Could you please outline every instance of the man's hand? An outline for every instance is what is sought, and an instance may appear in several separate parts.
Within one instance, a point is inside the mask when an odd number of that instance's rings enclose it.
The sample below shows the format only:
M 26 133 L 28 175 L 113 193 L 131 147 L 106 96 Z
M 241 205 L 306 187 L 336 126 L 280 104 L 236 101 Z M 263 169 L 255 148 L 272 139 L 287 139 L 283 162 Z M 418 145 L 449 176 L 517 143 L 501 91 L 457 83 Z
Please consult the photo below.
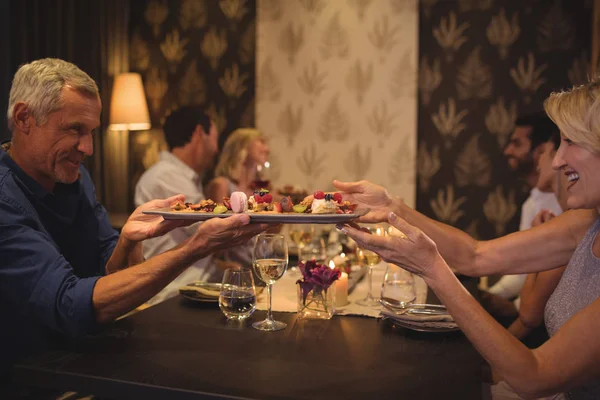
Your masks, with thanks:
M 364 208 L 369 208 L 370 212 L 357 220 L 358 222 L 371 223 L 385 222 L 390 211 L 392 211 L 393 203 L 393 198 L 388 194 L 387 190 L 383 187 L 364 180 L 357 182 L 343 182 L 334 180 L 333 185 L 342 192 L 343 198 Z
M 186 198 L 182 195 L 177 195 L 166 199 L 153 200 L 138 207 L 130 216 L 122 229 L 121 234 L 126 239 L 132 242 L 138 242 L 163 235 L 178 227 L 190 225 L 198 221 L 190 220 L 165 220 L 162 216 L 156 215 L 147 215 L 142 212 L 146 211 L 169 207 L 173 202 L 178 201 L 184 202 Z
M 535 227 L 540 225 L 554 218 L 555 218 L 555 216 L 551 211 L 544 209 L 543 209 L 536 215 L 532 221 L 532 227 Z
M 186 245 L 195 259 L 201 258 L 216 251 L 225 249 L 245 243 L 254 236 L 268 229 L 271 226 L 267 224 L 249 224 L 251 218 L 246 214 L 235 214 L 226 218 L 213 218 L 201 224 L 195 234 L 187 241 Z

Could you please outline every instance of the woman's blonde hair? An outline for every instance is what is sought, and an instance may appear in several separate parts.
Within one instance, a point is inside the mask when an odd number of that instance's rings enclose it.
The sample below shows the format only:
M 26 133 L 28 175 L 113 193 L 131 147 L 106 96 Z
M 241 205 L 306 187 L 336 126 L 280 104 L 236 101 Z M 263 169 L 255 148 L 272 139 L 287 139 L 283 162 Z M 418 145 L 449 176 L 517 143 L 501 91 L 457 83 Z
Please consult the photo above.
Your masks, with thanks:
M 223 176 L 233 180 L 238 180 L 244 160 L 246 159 L 248 153 L 247 149 L 249 145 L 254 139 L 263 138 L 262 134 L 259 130 L 252 128 L 239 128 L 230 134 L 223 147 L 215 172 L 215 176 Z
M 571 90 L 553 93 L 545 100 L 544 105 L 545 110 L 548 115 L 555 123 L 566 138 L 594 153 L 600 153 L 600 80 L 596 80 L 587 84 L 573 87 Z

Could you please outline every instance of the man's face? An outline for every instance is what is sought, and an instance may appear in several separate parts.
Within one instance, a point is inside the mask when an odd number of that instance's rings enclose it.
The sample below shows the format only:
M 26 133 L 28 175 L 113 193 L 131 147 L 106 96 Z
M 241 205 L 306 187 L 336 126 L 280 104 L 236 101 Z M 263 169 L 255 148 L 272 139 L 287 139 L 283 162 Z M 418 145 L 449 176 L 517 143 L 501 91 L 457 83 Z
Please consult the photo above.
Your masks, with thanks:
M 98 96 L 85 95 L 66 85 L 61 92 L 62 108 L 50 114 L 44 124 L 38 125 L 33 116 L 29 115 L 30 127 L 25 144 L 28 150 L 33 167 L 33 177 L 47 189 L 52 190 L 56 182 L 69 184 L 75 182 L 79 176 L 79 168 L 85 157 L 93 154 L 93 135 L 100 124 L 101 102 Z
M 509 166 L 514 172 L 526 174 L 532 171 L 534 167 L 534 161 L 531 152 L 531 141 L 529 136 L 532 129 L 530 126 L 517 126 L 513 133 L 507 146 L 504 151 L 504 155 L 507 157 Z

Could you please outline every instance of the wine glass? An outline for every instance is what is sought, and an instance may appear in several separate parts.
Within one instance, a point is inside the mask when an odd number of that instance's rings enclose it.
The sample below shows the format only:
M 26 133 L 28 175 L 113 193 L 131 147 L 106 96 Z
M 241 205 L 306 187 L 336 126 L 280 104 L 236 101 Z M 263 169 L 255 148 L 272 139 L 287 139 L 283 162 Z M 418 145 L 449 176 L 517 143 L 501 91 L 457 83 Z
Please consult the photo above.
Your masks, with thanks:
M 266 319 L 262 321 L 254 323 L 253 328 L 264 331 L 274 331 L 283 329 L 288 325 L 282 322 L 273 320 L 272 315 L 272 286 L 276 281 L 282 277 L 286 270 L 288 263 L 288 247 L 284 236 L 277 234 L 262 234 L 257 237 L 253 251 L 253 266 L 256 274 L 262 281 L 266 283 L 268 292 L 268 310 Z
M 314 235 L 309 242 L 299 249 L 299 260 L 305 263 L 309 261 L 313 260 L 320 264 L 324 264 L 327 258 L 327 248 L 324 239 L 318 235 Z
M 253 190 L 270 189 L 271 164 L 268 160 L 263 164 L 257 164 L 256 169 L 255 178 L 251 185 Z
M 393 264 L 388 264 L 381 288 L 381 297 L 380 301 L 382 305 L 391 308 L 405 308 L 416 300 L 416 292 L 414 279 L 411 273 Z
M 301 254 L 302 250 L 305 246 L 311 242 L 315 230 L 313 225 L 309 224 L 291 224 L 289 230 L 289 235 L 291 240 L 296 244 L 298 258 L 300 261 L 302 256 Z M 290 269 L 292 273 L 296 273 L 298 270 L 297 266 L 291 266 Z
M 363 266 L 368 266 L 368 292 L 365 298 L 357 301 L 357 304 L 368 307 L 375 307 L 379 306 L 378 300 L 372 294 L 372 273 L 373 267 L 381 262 L 381 259 L 379 255 L 369 250 L 364 249 L 357 246 L 356 249 L 356 254 L 359 264 Z M 385 227 L 378 225 L 367 227 L 372 235 L 382 236 L 386 236 Z
M 243 269 L 237 270 L 232 268 L 225 270 L 223 277 L 219 298 L 219 307 L 228 320 L 242 321 L 248 318 L 255 311 L 256 305 L 256 295 L 252 271 L 248 269 Z

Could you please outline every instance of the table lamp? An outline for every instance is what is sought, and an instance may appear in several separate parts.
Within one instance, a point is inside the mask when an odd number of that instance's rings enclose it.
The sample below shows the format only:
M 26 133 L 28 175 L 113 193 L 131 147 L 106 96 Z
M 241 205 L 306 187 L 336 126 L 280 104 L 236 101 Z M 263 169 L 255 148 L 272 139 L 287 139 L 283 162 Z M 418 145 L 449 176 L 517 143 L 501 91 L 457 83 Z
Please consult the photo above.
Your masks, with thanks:
M 151 127 L 148 109 L 143 87 L 141 76 L 137 73 L 125 73 L 118 75 L 115 79 L 111 98 L 109 130 L 120 131 L 147 130 Z

